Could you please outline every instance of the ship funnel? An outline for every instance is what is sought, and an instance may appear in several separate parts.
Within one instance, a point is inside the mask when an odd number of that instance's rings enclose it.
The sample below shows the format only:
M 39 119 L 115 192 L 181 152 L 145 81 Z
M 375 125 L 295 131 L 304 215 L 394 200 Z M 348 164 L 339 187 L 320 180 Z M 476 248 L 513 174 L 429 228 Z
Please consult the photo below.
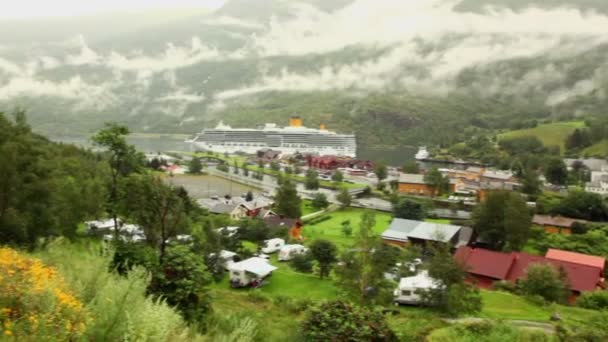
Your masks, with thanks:
M 302 125 L 302 119 L 298 116 L 294 116 L 290 118 L 289 125 L 292 127 L 301 127 Z

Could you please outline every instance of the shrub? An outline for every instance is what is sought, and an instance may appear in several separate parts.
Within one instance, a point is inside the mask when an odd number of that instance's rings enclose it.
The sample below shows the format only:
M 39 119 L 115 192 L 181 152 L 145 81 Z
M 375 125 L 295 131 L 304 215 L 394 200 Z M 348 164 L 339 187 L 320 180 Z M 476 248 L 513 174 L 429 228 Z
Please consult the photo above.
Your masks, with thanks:
M 396 336 L 387 323 L 383 314 L 380 312 L 357 306 L 341 301 L 333 301 L 324 303 L 314 307 L 309 310 L 301 326 L 301 332 L 305 341 L 397 341 Z
M 156 266 L 157 258 L 155 250 L 144 244 L 129 242 L 118 241 L 116 241 L 114 253 L 112 261 L 110 265 L 111 270 L 115 270 L 119 274 L 124 275 L 135 267 L 140 266 L 148 269 L 152 269 Z
M 210 310 L 210 299 L 205 286 L 211 283 L 211 277 L 207 271 L 202 258 L 191 252 L 186 246 L 173 246 L 168 249 L 164 259 L 160 266 L 152 273 L 152 278 L 148 289 L 149 293 L 156 297 L 165 299 L 169 305 L 175 306 L 183 315 L 186 321 L 193 323 L 201 321 L 206 313 Z
M 252 302 L 257 303 L 261 303 L 268 302 L 269 300 L 270 299 L 259 290 L 258 289 L 254 289 L 247 292 L 247 298 Z
M 50 338 L 58 340 L 73 340 L 78 339 L 85 333 L 90 315 L 81 302 L 66 285 L 63 278 L 58 274 L 56 269 L 43 264 L 41 260 L 27 257 L 9 248 L 0 248 L 0 318 L 5 336 L 11 336 L 17 340 L 45 340 Z
M 513 282 L 502 280 L 493 283 L 493 289 L 498 291 L 502 291 L 506 292 L 513 293 L 516 291 L 517 287 Z
M 182 316 L 164 301 L 156 300 L 146 295 L 149 278 L 146 272 L 140 268 L 136 268 L 124 277 L 108 271 L 112 253 L 100 254 L 98 245 L 85 243 L 71 244 L 61 238 L 51 243 L 46 249 L 35 254 L 46 263 L 55 265 L 80 300 L 93 318 L 87 325 L 83 340 L 94 341 L 124 341 L 128 340 L 153 341 L 190 341 L 195 335 L 187 328 Z
M 545 300 L 553 302 L 563 302 L 567 299 L 568 292 L 565 281 L 566 281 L 566 275 L 564 269 L 556 270 L 552 265 L 540 264 L 531 264 L 526 270 L 526 276 L 518 282 L 519 287 L 523 293 L 530 296 L 537 295 L 543 297 Z
M 313 269 L 313 259 L 310 253 L 307 253 L 303 254 L 299 254 L 293 257 L 292 262 L 291 260 L 290 266 L 295 270 L 302 273 L 312 273 Z
M 598 310 L 608 309 L 608 291 L 597 290 L 597 291 L 583 293 L 577 300 L 577 305 L 584 308 Z

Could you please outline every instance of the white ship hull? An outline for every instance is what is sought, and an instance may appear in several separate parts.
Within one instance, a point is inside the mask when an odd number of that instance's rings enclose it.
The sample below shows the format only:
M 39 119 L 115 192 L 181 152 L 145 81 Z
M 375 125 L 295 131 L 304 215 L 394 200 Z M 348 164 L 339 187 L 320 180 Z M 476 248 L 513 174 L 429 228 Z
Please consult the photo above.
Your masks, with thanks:
M 269 149 L 281 152 L 285 154 L 304 153 L 311 154 L 356 157 L 356 137 L 351 134 L 340 134 L 324 129 L 315 129 L 303 127 L 299 119 L 295 119 L 297 126 L 278 127 L 274 124 L 268 124 L 264 127 L 259 129 L 238 128 L 234 129 L 221 123 L 215 129 L 205 129 L 194 138 L 191 142 L 194 150 L 219 152 L 232 154 L 237 153 L 254 154 L 261 150 Z
M 317 147 L 280 147 L 258 146 L 231 146 L 210 144 L 202 142 L 192 142 L 195 151 L 210 151 L 218 153 L 224 153 L 233 154 L 237 153 L 252 154 L 256 154 L 258 150 L 271 149 L 275 151 L 280 151 L 284 154 L 293 154 L 298 153 L 313 154 L 317 154 L 321 156 L 328 155 L 342 156 L 356 158 L 356 150 L 345 148 Z

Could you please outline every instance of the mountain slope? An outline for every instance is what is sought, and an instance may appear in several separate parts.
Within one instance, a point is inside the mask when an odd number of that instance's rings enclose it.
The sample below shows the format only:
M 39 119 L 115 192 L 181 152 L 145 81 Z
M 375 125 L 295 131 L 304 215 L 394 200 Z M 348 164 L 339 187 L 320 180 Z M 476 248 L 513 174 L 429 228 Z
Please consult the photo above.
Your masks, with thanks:
M 222 119 L 238 127 L 270 122 L 283 123 L 294 113 L 301 115 L 310 126 L 326 123 L 333 129 L 357 133 L 361 145 L 374 147 L 428 144 L 449 145 L 479 130 L 524 127 L 533 121 L 552 121 L 604 114 L 608 104 L 608 17 L 605 2 L 588 0 L 573 1 L 465 0 L 455 4 L 441 0 L 410 1 L 342 0 L 231 0 L 215 13 L 179 12 L 158 20 L 158 13 L 136 17 L 130 22 L 120 15 L 102 25 L 103 18 L 90 19 L 90 26 L 82 26 L 83 20 L 66 21 L 43 32 L 40 25 L 21 22 L 0 23 L 0 72 L 0 107 L 20 106 L 27 109 L 34 128 L 51 135 L 84 135 L 111 119 L 126 122 L 134 131 L 193 133 Z

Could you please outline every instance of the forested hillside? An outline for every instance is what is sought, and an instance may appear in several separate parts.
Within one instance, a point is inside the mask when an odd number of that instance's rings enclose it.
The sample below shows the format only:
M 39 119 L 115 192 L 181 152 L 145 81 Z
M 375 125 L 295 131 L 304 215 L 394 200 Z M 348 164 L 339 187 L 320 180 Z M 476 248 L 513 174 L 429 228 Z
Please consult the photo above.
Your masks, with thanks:
M 129 15 L 38 23 L 12 21 L 0 23 L 0 106 L 6 110 L 18 105 L 28 110 L 34 130 L 52 135 L 86 135 L 111 120 L 124 122 L 135 132 L 193 133 L 222 119 L 235 126 L 253 125 L 271 121 L 283 125 L 291 114 L 301 115 L 310 127 L 323 123 L 338 131 L 355 132 L 361 145 L 372 147 L 435 144 L 450 145 L 477 130 L 526 128 L 533 124 L 606 115 L 608 67 L 605 56 L 608 51 L 608 6 L 600 0 L 495 0 L 491 1 L 463 0 L 455 4 L 437 0 L 393 2 L 364 0 L 302 1 L 267 0 L 245 1 L 231 0 L 214 13 L 175 11 L 161 17 L 156 12 L 134 17 Z M 90 28 L 103 21 L 108 29 L 100 31 Z

